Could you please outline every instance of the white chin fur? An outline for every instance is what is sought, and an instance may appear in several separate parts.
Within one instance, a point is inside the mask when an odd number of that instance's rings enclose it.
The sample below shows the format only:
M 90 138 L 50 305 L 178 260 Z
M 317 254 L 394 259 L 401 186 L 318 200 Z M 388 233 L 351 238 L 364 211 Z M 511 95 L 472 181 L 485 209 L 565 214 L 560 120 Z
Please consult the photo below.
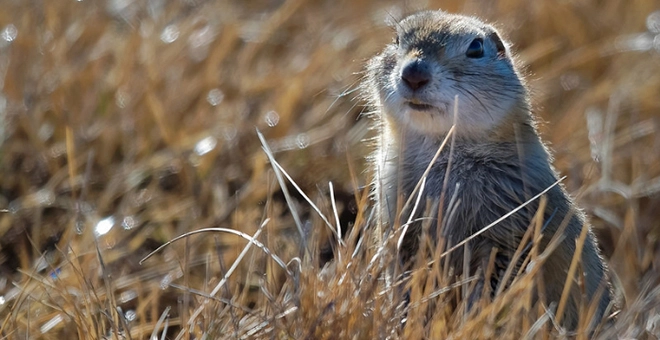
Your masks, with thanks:
M 448 132 L 453 124 L 453 114 L 451 115 L 438 109 L 436 110 L 418 111 L 411 108 L 404 104 L 395 109 L 390 107 L 385 108 L 386 113 L 412 129 L 422 134 L 440 135 Z
M 455 122 L 453 105 L 446 104 L 441 100 L 432 103 L 441 107 L 434 110 L 416 110 L 404 103 L 403 98 L 392 96 L 383 107 L 383 113 L 393 118 L 412 130 L 421 134 L 439 136 L 447 133 Z M 459 96 L 457 124 L 455 132 L 459 135 L 475 136 L 486 133 L 498 125 L 511 109 L 514 104 L 514 98 L 504 98 L 497 103 L 487 102 L 483 104 L 465 100 Z M 488 112 L 484 111 L 484 105 L 493 109 Z

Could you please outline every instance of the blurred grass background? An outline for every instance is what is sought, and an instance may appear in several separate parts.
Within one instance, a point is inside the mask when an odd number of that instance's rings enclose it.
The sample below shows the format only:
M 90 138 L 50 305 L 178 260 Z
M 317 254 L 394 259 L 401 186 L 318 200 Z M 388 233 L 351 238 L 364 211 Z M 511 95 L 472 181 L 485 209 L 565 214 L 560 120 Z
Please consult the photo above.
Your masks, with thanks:
M 253 1 L 154 0 L 142 1 L 1 1 L 0 19 L 0 327 L 2 338 L 145 338 L 165 329 L 170 336 L 186 337 L 217 328 L 216 336 L 235 337 L 250 325 L 241 315 L 249 308 L 266 305 L 266 310 L 297 294 L 279 288 L 294 276 L 267 259 L 263 251 L 253 251 L 244 259 L 213 302 L 215 307 L 195 313 L 246 245 L 245 240 L 225 232 L 193 236 L 173 244 L 140 266 L 140 258 L 184 232 L 211 227 L 231 228 L 252 235 L 264 224 L 259 240 L 285 263 L 299 255 L 300 235 L 255 131 L 263 132 L 279 163 L 327 216 L 334 216 L 328 183 L 332 181 L 338 219 L 344 228 L 365 218 L 365 197 L 368 120 L 359 115 L 365 108 L 356 93 L 365 61 L 393 39 L 386 23 L 419 9 L 439 9 L 477 15 L 497 25 L 525 63 L 542 134 L 555 151 L 557 169 L 569 177 L 564 184 L 588 213 L 615 276 L 616 290 L 625 311 L 639 301 L 651 301 L 650 291 L 660 283 L 660 70 L 660 3 L 654 0 L 618 1 L 366 1 L 257 0 Z M 328 258 L 328 249 L 321 242 L 328 229 L 297 193 L 295 205 L 319 261 Z M 638 332 L 660 335 L 657 306 L 646 305 Z M 300 323 L 310 327 L 309 333 L 273 333 L 286 337 L 322 337 L 333 334 L 316 330 L 322 317 Z M 317 315 L 272 309 L 264 315 Z M 169 306 L 169 319 L 160 319 Z

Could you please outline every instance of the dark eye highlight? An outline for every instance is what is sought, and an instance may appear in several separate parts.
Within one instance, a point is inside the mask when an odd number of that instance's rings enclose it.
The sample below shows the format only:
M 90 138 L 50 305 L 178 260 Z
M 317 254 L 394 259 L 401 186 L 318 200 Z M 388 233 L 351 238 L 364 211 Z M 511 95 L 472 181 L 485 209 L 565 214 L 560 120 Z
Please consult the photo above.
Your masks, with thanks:
M 484 49 L 483 40 L 482 38 L 475 38 L 471 43 L 468 48 L 466 52 L 466 56 L 469 58 L 479 58 L 483 57 L 484 53 Z

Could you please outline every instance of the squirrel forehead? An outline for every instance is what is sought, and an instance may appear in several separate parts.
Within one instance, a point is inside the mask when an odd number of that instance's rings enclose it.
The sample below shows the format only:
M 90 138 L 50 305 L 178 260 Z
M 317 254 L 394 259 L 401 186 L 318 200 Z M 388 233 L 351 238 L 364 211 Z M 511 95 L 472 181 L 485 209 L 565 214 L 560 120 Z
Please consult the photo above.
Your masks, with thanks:
M 466 16 L 451 14 L 441 11 L 425 11 L 406 17 L 397 24 L 397 33 L 401 42 L 410 46 L 429 47 L 433 47 L 437 48 L 452 43 L 470 39 L 477 36 L 485 37 L 496 31 L 492 27 L 474 18 Z

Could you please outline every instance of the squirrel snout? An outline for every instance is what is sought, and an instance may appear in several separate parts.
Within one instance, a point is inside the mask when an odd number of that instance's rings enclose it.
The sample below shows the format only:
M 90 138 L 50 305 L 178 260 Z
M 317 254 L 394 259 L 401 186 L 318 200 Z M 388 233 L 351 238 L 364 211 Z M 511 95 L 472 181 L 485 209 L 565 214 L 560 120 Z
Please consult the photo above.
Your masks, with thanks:
M 431 73 L 428 64 L 424 61 L 419 59 L 415 59 L 406 63 L 403 67 L 401 73 L 401 79 L 406 86 L 412 90 L 415 91 L 423 87 L 429 83 L 431 79 Z

